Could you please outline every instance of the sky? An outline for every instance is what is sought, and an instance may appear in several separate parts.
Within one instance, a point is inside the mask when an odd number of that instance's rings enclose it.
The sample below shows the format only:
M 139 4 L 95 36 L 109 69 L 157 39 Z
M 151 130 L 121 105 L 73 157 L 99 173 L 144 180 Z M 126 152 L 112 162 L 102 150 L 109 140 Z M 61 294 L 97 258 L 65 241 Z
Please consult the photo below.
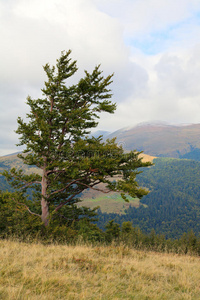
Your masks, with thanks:
M 74 80 L 81 78 L 85 70 L 91 71 L 100 63 L 104 76 L 114 73 L 113 82 L 111 86 L 113 94 L 112 100 L 117 103 L 117 109 L 114 115 L 103 113 L 100 119 L 98 129 L 112 132 L 121 128 L 134 126 L 141 122 L 159 121 L 176 124 L 200 123 L 200 0 L 194 0 L 0 0 L 0 36 L 1 40 L 0 57 L 0 156 L 20 151 L 22 149 L 16 146 L 19 136 L 14 132 L 17 128 L 17 116 L 25 118 L 29 108 L 26 103 L 26 99 L 29 94 L 34 100 L 41 96 L 41 90 L 46 79 L 42 66 L 48 63 L 55 65 L 57 59 L 63 50 L 72 50 L 71 58 L 77 60 L 78 70 Z

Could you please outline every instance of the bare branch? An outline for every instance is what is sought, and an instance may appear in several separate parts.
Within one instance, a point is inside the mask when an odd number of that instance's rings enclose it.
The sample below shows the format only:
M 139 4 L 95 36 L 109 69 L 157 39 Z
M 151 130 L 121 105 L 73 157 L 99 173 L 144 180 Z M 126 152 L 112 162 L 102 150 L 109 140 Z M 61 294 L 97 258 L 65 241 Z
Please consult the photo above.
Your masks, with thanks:
M 61 203 L 56 207 L 55 211 L 57 211 L 72 200 L 76 195 L 80 194 L 81 191 L 79 190 L 78 192 L 74 194 L 69 198 L 65 201 Z M 83 185 L 94 190 L 99 191 L 104 193 L 108 193 L 112 191 L 110 190 L 106 191 L 102 189 L 93 188 L 93 186 L 94 186 L 100 183 L 100 182 L 101 181 L 97 182 L 90 186 L 82 183 L 80 182 L 77 183 L 81 183 L 79 184 Z
M 26 207 L 26 208 L 29 212 L 30 213 L 37 216 L 41 218 L 41 215 L 35 213 L 31 211 L 27 205 L 23 203 L 17 202 L 13 197 L 12 199 L 13 201 L 18 204 Z
M 78 192 L 74 194 L 69 198 L 65 201 L 59 204 L 55 209 L 55 211 L 57 211 L 72 200 L 76 195 L 80 194 L 80 191 L 78 191 Z
M 21 186 L 21 189 L 24 189 L 30 186 L 31 186 L 31 185 L 36 183 L 37 184 L 41 184 L 41 182 L 37 181 L 32 181 L 34 182 L 26 183 L 26 185 L 24 181 L 23 180 L 24 184 L 25 184 L 22 188 Z
M 74 180 L 61 189 L 59 190 L 57 190 L 51 193 L 50 196 L 54 195 L 58 193 L 62 192 L 69 187 L 70 187 L 70 185 L 77 183 L 77 181 L 81 180 L 79 179 L 75 179 L 77 180 Z
M 113 190 L 108 190 L 106 191 L 102 189 L 94 188 L 92 187 L 94 186 L 100 183 L 100 182 L 95 183 L 92 185 L 88 185 L 84 183 L 80 182 L 77 182 L 81 185 L 86 186 L 86 187 L 96 191 L 99 191 L 105 193 L 109 193 Z
M 47 171 L 47 175 L 57 173 L 64 173 L 65 172 L 64 168 L 63 170 L 49 170 Z

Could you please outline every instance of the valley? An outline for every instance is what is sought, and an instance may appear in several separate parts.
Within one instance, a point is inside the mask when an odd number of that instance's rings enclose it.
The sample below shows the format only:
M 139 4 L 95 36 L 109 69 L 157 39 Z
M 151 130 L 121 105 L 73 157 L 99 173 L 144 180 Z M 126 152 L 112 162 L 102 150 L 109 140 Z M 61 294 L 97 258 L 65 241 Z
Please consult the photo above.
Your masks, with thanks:
M 200 150 L 200 124 L 177 126 L 158 124 L 144 124 L 131 129 L 122 130 L 109 135 L 105 138 L 112 138 L 115 134 L 119 142 L 126 146 L 126 152 L 132 147 L 145 152 L 140 154 L 144 161 L 152 161 L 154 166 L 144 169 L 142 173 L 136 176 L 140 185 L 149 189 L 150 193 L 141 200 L 129 197 L 129 202 L 125 202 L 118 193 L 112 192 L 108 194 L 104 194 L 93 190 L 86 190 L 80 196 L 81 202 L 77 205 L 92 208 L 98 207 L 98 212 L 99 220 L 97 224 L 101 229 L 104 229 L 105 223 L 113 219 L 120 224 L 126 221 L 131 221 L 133 225 L 148 233 L 153 229 L 158 233 L 162 233 L 169 238 L 178 238 L 185 232 L 192 230 L 197 234 L 200 230 L 200 163 L 198 158 L 198 154 Z M 37 168 L 24 165 L 15 153 L 14 155 L 0 157 L 0 171 L 12 169 L 12 167 L 23 168 L 26 173 L 38 172 Z M 1 190 L 11 190 L 3 176 L 0 176 L 0 184 Z

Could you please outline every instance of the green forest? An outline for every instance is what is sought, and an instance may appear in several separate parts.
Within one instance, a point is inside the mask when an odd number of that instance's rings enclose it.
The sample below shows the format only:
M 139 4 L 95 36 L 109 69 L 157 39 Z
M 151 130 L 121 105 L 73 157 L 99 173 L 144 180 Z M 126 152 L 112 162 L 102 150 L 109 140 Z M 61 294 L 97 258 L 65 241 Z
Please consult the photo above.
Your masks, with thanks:
M 131 221 L 134 226 L 138 227 L 143 231 L 147 233 L 154 229 L 156 233 L 163 234 L 168 238 L 178 238 L 185 232 L 192 230 L 197 234 L 200 232 L 200 205 L 199 201 L 200 195 L 200 162 L 184 159 L 158 158 L 154 160 L 155 165 L 147 169 L 143 169 L 143 173 L 139 174 L 137 178 L 139 183 L 149 189 L 150 193 L 142 198 L 141 203 L 146 205 L 145 206 L 141 205 L 138 209 L 130 206 L 123 215 L 102 213 L 99 208 L 99 220 L 97 224 L 102 228 L 106 222 L 113 219 L 121 225 L 124 221 Z
M 142 169 L 142 173 L 137 175 L 137 179 L 140 185 L 148 188 L 150 192 L 140 200 L 141 204 L 138 208 L 130 206 L 123 214 L 109 213 L 102 213 L 100 208 L 92 210 L 80 207 L 76 212 L 78 219 L 82 214 L 82 221 L 77 223 L 69 222 L 67 223 L 57 219 L 53 224 L 54 228 L 51 233 L 52 227 L 49 228 L 49 236 L 54 239 L 64 235 L 67 240 L 72 240 L 77 238 L 77 234 L 92 241 L 105 241 L 110 242 L 114 239 L 130 240 L 139 248 L 139 244 L 147 247 L 147 244 L 155 248 L 159 248 L 161 244 L 173 249 L 175 243 L 177 248 L 184 240 L 184 245 L 195 241 L 195 247 L 197 247 L 200 229 L 200 205 L 199 201 L 200 191 L 200 162 L 186 159 L 158 158 L 154 160 L 154 165 L 150 167 Z M 26 236 L 27 234 L 40 235 L 44 237 L 45 230 L 37 219 L 26 211 L 16 211 L 14 202 L 9 203 L 5 214 L 5 197 L 0 199 L 4 199 L 1 203 L 1 209 L 2 213 L 1 236 L 5 236 L 8 234 L 16 234 L 16 232 L 21 232 L 21 236 Z M 2 175 L 0 181 L 1 190 L 6 190 L 13 191 L 13 190 Z M 75 217 L 73 207 L 66 209 L 67 216 L 72 219 Z M 0 166 L 8 168 L 3 162 Z M 129 231 L 129 235 L 125 234 L 126 238 L 124 236 L 125 231 Z M 34 219 L 34 225 L 30 224 Z

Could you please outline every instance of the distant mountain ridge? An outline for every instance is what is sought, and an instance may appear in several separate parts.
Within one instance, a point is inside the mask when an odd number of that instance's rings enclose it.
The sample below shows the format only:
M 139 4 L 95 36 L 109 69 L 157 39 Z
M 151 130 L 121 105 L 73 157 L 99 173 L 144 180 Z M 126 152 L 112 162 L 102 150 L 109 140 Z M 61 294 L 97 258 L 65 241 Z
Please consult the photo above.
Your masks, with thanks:
M 200 233 L 200 184 L 199 180 L 200 174 L 200 124 L 178 125 L 161 124 L 155 123 L 138 124 L 138 126 L 122 129 L 109 135 L 110 138 L 117 136 L 118 140 L 127 150 L 132 149 L 143 150 L 145 154 L 141 154 L 146 161 L 153 161 L 155 165 L 149 168 L 144 168 L 143 173 L 138 175 L 136 179 L 140 185 L 149 189 L 150 193 L 141 200 L 141 202 L 137 199 L 130 199 L 130 203 L 125 203 L 118 194 L 111 193 L 107 195 L 99 195 L 93 191 L 86 191 L 86 193 L 81 195 L 83 202 L 81 204 L 92 208 L 98 206 L 102 209 L 98 214 L 99 219 L 98 226 L 103 229 L 106 222 L 113 219 L 120 224 L 125 221 L 130 221 L 136 226 L 149 233 L 153 227 L 157 231 L 155 232 L 164 234 L 170 238 L 178 238 L 185 232 L 192 230 L 196 233 Z M 38 172 L 37 167 L 24 165 L 17 155 L 13 154 L 8 156 L 0 157 L 0 172 L 15 167 L 24 169 L 26 173 Z M 3 191 L 7 190 L 12 191 L 2 175 L 0 175 L 0 189 Z M 154 158 L 159 156 L 184 157 L 190 159 Z M 194 162 L 194 157 L 199 160 Z M 154 154 L 149 156 L 150 152 Z
M 158 157 L 190 158 L 200 160 L 200 124 L 192 124 L 170 125 L 166 123 L 155 121 L 157 122 L 152 122 L 142 123 L 135 126 L 127 128 L 123 128 L 112 133 L 105 138 L 110 138 L 117 137 L 117 141 L 123 145 L 124 150 L 134 150 L 143 151 L 147 154 Z
M 111 133 L 109 131 L 105 131 L 99 130 L 91 134 L 91 136 L 98 137 L 102 135 L 104 139 L 110 139 L 115 137 L 117 138 L 117 142 L 123 146 L 124 150 L 128 151 L 132 150 L 143 151 L 145 154 L 156 157 L 166 157 L 181 158 L 192 159 L 200 161 L 200 124 L 189 124 L 171 125 L 165 122 L 154 121 L 152 122 L 148 122 L 140 123 L 135 126 L 123 128 Z M 6 157 L 13 156 L 11 154 Z

